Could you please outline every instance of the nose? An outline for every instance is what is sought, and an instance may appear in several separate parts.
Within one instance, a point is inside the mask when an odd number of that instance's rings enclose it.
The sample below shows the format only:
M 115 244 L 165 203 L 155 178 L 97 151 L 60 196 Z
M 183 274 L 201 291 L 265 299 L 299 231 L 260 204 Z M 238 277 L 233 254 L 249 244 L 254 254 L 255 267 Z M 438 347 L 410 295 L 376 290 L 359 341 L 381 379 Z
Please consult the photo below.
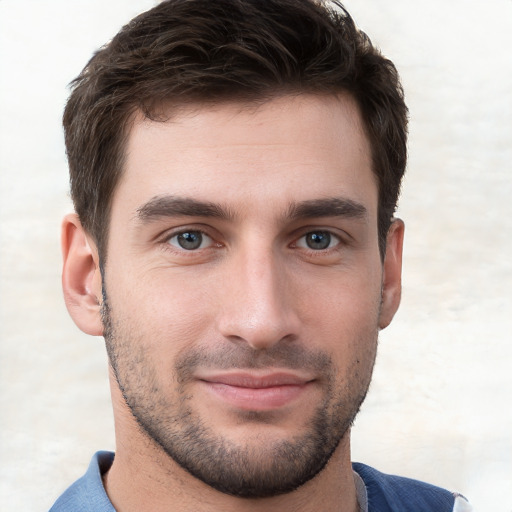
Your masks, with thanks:
M 278 342 L 295 340 L 299 334 L 299 317 L 296 310 L 292 279 L 289 270 L 270 250 L 266 253 L 252 254 L 240 257 L 230 265 L 229 275 L 226 288 L 221 298 L 222 304 L 221 312 L 218 318 L 218 326 L 221 334 L 230 341 L 246 343 L 255 350 L 269 349 Z

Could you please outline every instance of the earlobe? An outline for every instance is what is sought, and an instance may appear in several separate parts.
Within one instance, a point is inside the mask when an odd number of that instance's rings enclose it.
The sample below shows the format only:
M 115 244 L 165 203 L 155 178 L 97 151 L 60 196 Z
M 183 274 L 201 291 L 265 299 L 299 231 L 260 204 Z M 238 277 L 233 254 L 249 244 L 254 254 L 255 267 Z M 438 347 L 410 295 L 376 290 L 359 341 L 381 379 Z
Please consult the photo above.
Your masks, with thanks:
M 64 219 L 62 225 L 61 240 L 63 259 L 62 283 L 65 301 L 69 313 L 76 324 L 82 331 L 91 335 L 100 336 L 104 333 L 101 318 L 101 308 L 102 284 L 98 253 L 95 245 L 85 232 L 76 214 L 69 214 Z
M 387 236 L 386 251 L 383 267 L 382 296 L 379 320 L 379 328 L 383 329 L 389 325 L 399 307 L 401 296 L 402 251 L 405 226 L 402 220 L 398 219 L 394 219 Z

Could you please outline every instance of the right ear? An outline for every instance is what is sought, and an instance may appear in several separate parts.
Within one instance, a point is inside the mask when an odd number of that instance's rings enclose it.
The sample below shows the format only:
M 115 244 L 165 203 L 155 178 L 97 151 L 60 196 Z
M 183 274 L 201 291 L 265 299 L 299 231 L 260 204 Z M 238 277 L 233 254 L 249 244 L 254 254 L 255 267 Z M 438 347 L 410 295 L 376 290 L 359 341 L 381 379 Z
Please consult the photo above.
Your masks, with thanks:
M 63 264 L 62 283 L 65 302 L 70 315 L 78 327 L 85 333 L 96 336 L 103 336 L 103 325 L 101 319 L 102 285 L 102 279 L 99 264 L 98 252 L 96 246 L 90 237 L 86 234 L 76 214 L 69 214 L 63 219 L 61 235 L 61 242 L 63 258 Z

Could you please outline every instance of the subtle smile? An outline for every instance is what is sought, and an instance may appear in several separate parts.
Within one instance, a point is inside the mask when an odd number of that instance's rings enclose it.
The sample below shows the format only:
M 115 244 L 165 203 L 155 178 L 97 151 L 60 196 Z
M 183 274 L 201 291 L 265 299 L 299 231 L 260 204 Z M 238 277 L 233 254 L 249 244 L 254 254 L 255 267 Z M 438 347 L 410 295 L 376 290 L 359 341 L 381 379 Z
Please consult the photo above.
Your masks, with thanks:
M 278 373 L 259 375 L 248 373 L 229 373 L 210 376 L 206 378 L 201 378 L 200 382 L 204 383 L 207 389 L 222 400 L 235 407 L 243 410 L 260 411 L 270 410 L 285 406 L 300 396 L 313 381 L 293 374 L 285 373 Z

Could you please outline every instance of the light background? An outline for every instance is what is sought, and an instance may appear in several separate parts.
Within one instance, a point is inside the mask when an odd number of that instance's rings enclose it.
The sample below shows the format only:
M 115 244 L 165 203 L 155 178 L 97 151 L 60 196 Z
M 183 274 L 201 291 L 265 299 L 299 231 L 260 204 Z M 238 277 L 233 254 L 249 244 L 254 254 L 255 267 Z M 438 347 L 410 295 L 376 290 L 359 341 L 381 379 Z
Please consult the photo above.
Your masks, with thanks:
M 401 72 L 411 113 L 410 160 L 399 211 L 407 226 L 402 307 L 392 326 L 382 333 L 374 383 L 353 432 L 353 457 L 387 471 L 423 479 L 467 494 L 480 512 L 512 512 L 512 180 L 510 173 L 512 158 L 512 0 L 430 0 L 347 0 L 346 5 L 358 23 L 396 64 Z M 79 72 L 92 53 L 134 15 L 154 5 L 154 0 L 0 0 L 0 372 L 0 510 L 46 511 L 63 489 L 84 472 L 94 450 L 115 448 L 103 341 L 82 335 L 67 316 L 60 291 L 59 223 L 70 207 L 60 116 L 68 93 L 66 86 Z

